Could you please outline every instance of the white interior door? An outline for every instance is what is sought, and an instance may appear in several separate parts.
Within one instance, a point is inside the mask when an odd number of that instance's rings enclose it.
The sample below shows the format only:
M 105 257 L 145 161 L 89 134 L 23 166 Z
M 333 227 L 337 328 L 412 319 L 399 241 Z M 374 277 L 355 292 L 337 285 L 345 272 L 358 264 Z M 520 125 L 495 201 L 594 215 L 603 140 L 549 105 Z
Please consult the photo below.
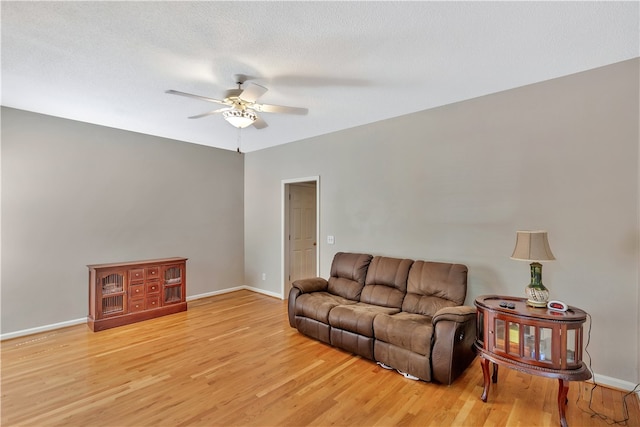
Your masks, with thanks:
M 302 184 L 289 184 L 289 255 L 289 272 L 285 294 L 285 299 L 288 295 L 291 283 L 296 280 L 316 276 L 317 269 L 316 262 L 317 257 L 316 224 L 316 188 L 315 183 L 306 183 Z

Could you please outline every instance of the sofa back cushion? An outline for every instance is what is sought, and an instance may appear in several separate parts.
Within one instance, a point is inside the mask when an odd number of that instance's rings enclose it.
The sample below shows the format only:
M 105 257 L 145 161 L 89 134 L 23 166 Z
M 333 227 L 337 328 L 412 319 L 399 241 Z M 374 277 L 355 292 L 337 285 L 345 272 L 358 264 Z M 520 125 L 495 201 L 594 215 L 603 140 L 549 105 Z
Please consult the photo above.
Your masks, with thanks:
M 467 269 L 466 265 L 434 262 L 415 261 L 409 273 L 407 284 L 407 294 L 403 302 L 402 311 L 425 315 L 432 316 L 441 308 L 463 305 L 466 296 L 467 284 Z
M 354 253 L 337 252 L 334 257 L 327 288 L 328 292 L 351 300 L 358 301 L 360 297 L 364 284 L 368 268 L 373 255 Z
M 407 280 L 413 260 L 377 256 L 372 259 L 367 272 L 365 284 L 360 298 L 360 302 L 386 307 L 401 308 L 407 289 Z

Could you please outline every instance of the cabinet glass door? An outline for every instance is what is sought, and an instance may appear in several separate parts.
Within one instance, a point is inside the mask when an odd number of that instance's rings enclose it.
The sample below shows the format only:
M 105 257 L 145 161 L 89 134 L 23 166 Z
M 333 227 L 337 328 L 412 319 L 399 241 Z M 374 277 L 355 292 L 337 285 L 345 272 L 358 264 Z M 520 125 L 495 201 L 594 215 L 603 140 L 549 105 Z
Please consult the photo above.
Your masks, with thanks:
M 523 326 L 524 346 L 524 352 L 523 356 L 526 358 L 536 360 L 536 328 L 529 325 Z
M 99 281 L 101 296 L 101 301 L 102 315 L 107 316 L 107 315 L 120 314 L 126 310 L 125 303 L 126 298 L 124 298 L 125 293 L 124 278 L 124 274 L 116 273 L 112 273 L 110 274 L 105 274 L 100 276 Z
M 539 351 L 537 360 L 543 362 L 549 363 L 553 363 L 552 354 L 552 329 L 541 327 L 540 330 L 540 336 Z
M 183 299 L 183 269 L 179 266 L 169 266 L 164 269 L 164 282 L 163 305 L 171 304 L 181 302 Z
M 499 350 L 506 351 L 505 340 L 505 321 L 496 317 L 495 321 L 494 334 L 494 348 Z
M 509 322 L 509 333 L 508 338 L 509 346 L 508 353 L 519 356 L 520 354 L 520 324 L 511 322 Z
M 568 329 L 567 332 L 567 343 L 566 362 L 568 365 L 575 364 L 577 359 L 576 358 L 577 341 L 576 340 L 576 329 Z

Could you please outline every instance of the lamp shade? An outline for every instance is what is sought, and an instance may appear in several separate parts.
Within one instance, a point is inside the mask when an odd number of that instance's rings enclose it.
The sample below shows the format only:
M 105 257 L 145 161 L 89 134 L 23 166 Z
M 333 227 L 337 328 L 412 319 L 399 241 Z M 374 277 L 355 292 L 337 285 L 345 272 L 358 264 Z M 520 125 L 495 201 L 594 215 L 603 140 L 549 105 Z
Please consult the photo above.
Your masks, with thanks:
M 551 250 L 549 245 L 546 231 L 517 231 L 517 235 L 516 244 L 511 259 L 529 261 L 545 261 L 556 260 Z
M 223 117 L 232 125 L 237 128 L 244 128 L 249 126 L 253 124 L 257 119 L 257 115 L 253 111 L 232 109 L 227 111 L 223 112 Z

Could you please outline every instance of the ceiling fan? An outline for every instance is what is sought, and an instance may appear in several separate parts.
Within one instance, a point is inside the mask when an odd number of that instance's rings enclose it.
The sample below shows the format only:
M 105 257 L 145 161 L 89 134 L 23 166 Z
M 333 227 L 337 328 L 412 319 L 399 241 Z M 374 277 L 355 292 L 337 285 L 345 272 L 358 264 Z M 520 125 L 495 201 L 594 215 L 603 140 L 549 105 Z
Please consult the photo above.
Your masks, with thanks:
M 218 104 L 226 106 L 225 107 L 210 111 L 197 115 L 188 118 L 195 119 L 217 114 L 222 114 L 226 121 L 236 128 L 243 128 L 253 125 L 255 128 L 260 129 L 267 127 L 267 123 L 255 113 L 278 113 L 304 115 L 308 114 L 308 109 L 304 108 L 274 105 L 257 103 L 257 100 L 269 90 L 261 85 L 253 83 L 248 84 L 244 90 L 241 86 L 246 82 L 246 77 L 242 75 L 236 75 L 236 81 L 238 88 L 227 90 L 223 100 L 172 90 L 167 90 L 166 93 L 188 97 Z

